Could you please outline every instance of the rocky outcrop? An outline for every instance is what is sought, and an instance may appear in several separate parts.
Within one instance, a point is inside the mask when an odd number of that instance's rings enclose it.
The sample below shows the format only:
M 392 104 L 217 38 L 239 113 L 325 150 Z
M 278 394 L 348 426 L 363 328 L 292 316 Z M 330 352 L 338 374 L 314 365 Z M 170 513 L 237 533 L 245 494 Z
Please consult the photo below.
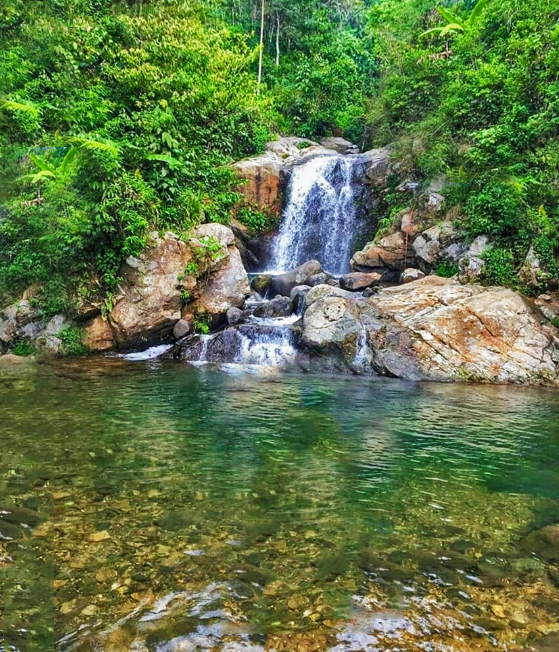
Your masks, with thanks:
M 372 272 L 373 271 L 385 275 L 387 271 L 400 272 L 413 264 L 415 259 L 411 247 L 406 247 L 406 240 L 404 236 L 401 232 L 397 231 L 379 240 L 378 243 L 372 242 L 367 244 L 365 248 L 354 255 L 351 262 L 352 269 L 356 271 Z
M 234 163 L 233 167 L 242 181 L 238 187 L 238 191 L 243 195 L 245 203 L 262 211 L 271 213 L 277 216 L 281 213 L 283 201 L 283 191 L 286 179 L 285 174 L 290 167 L 313 155 L 322 154 L 333 154 L 338 153 L 333 149 L 327 149 L 315 142 L 295 137 L 288 137 L 268 143 L 266 150 L 263 154 Z
M 192 238 L 188 243 L 169 231 L 163 237 L 153 234 L 151 244 L 139 258 L 129 258 L 122 272 L 124 280 L 115 306 L 105 320 L 98 316 L 86 322 L 84 344 L 94 351 L 127 350 L 143 348 L 173 339 L 173 331 L 180 319 L 191 320 L 191 314 L 207 313 L 214 320 L 224 319 L 229 308 L 242 306 L 250 290 L 247 276 L 231 229 L 218 224 L 206 224 L 193 231 Z M 190 274 L 186 271 L 189 264 L 193 268 Z
M 327 286 L 314 287 L 307 296 L 307 309 L 304 315 L 302 341 L 315 356 L 338 354 L 348 367 L 354 363 L 361 334 L 366 333 L 370 371 L 409 380 L 462 381 L 551 385 L 559 386 L 559 332 L 550 326 L 542 325 L 522 296 L 506 288 L 487 288 L 476 285 L 462 285 L 455 280 L 436 277 L 428 277 L 402 286 L 382 290 L 370 298 L 340 295 L 341 290 Z
M 0 353 L 15 349 L 19 344 L 32 344 L 37 352 L 44 355 L 58 355 L 61 351 L 63 343 L 59 336 L 61 332 L 70 325 L 64 315 L 54 315 L 51 319 L 46 319 L 34 308 L 29 300 L 23 299 L 4 309 L 0 314 Z
M 339 283 L 341 288 L 350 291 L 357 291 L 377 285 L 378 285 L 382 278 L 381 274 L 375 273 L 371 273 L 355 272 L 342 276 Z
M 320 140 L 321 146 L 329 150 L 332 150 L 342 155 L 354 155 L 359 154 L 359 147 L 344 138 L 338 137 L 327 137 Z

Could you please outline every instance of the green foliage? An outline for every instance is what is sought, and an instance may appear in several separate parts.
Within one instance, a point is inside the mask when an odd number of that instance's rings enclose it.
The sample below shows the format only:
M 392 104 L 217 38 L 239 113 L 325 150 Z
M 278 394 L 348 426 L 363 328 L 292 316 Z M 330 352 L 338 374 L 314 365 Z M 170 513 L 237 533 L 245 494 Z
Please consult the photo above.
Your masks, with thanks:
M 0 158 L 2 162 L 0 241 L 0 298 L 16 297 L 25 287 L 38 283 L 47 312 L 63 307 L 67 312 L 84 290 L 109 308 L 116 292 L 123 260 L 142 251 L 149 230 L 172 228 L 181 233 L 207 220 L 227 223 L 240 195 L 233 190 L 236 178 L 227 163 L 260 151 L 270 136 L 270 110 L 267 100 L 256 96 L 256 83 L 252 70 L 256 55 L 246 38 L 228 28 L 204 2 L 167 2 L 152 6 L 140 17 L 123 3 L 74 0 L 39 3 L 8 0 L 0 10 L 0 23 L 14 26 L 3 32 L 0 49 Z
M 461 17 L 441 6 L 437 7 L 437 11 L 447 23 L 445 26 L 432 28 L 424 32 L 420 36 L 433 35 L 438 35 L 441 37 L 447 37 L 461 32 L 465 33 L 473 31 L 476 27 L 485 7 L 491 0 L 479 0 L 471 11 L 467 19 L 463 20 Z
M 195 315 L 193 323 L 195 332 L 202 335 L 208 335 L 211 331 L 211 316 L 207 314 L 199 314 Z
M 556 317 L 551 319 L 551 323 L 554 327 L 559 329 L 559 318 Z
M 35 348 L 33 344 L 27 341 L 19 341 L 14 347 L 12 351 L 13 354 L 20 357 L 27 357 L 31 356 L 35 354 Z
M 371 27 L 377 35 L 375 49 L 381 65 L 376 97 L 368 104 L 367 131 L 372 145 L 383 145 L 396 140 L 396 155 L 403 163 L 402 172 L 421 181 L 442 174 L 448 178 L 447 205 L 460 215 L 459 226 L 472 237 L 488 233 L 495 247 L 488 260 L 486 282 L 518 285 L 517 274 L 531 246 L 541 251 L 542 274 L 540 287 L 532 289 L 537 294 L 558 279 L 556 259 L 559 252 L 559 95 L 557 91 L 559 33 L 556 28 L 559 12 L 556 0 L 507 0 L 473 3 L 459 2 L 449 9 L 433 0 L 387 0 L 371 9 Z M 451 44 L 440 44 L 440 40 L 420 38 L 423 33 L 440 34 L 440 14 L 450 23 L 464 26 L 456 30 Z
M 65 356 L 70 357 L 77 357 L 86 355 L 89 353 L 89 349 L 83 344 L 83 329 L 76 326 L 69 326 L 61 330 L 57 333 L 57 337 L 62 341 L 61 353 Z
M 498 248 L 492 248 L 481 255 L 486 263 L 482 277 L 487 284 L 497 285 L 518 286 L 517 275 L 515 265 L 515 257 L 513 253 L 510 249 Z
M 445 278 L 449 278 L 453 277 L 458 274 L 459 270 L 458 266 L 453 262 L 449 260 L 445 260 L 433 271 L 437 276 Z
M 237 210 L 236 217 L 239 222 L 250 229 L 251 233 L 256 233 L 273 230 L 278 225 L 278 218 L 271 213 L 266 213 L 249 206 L 243 206 Z

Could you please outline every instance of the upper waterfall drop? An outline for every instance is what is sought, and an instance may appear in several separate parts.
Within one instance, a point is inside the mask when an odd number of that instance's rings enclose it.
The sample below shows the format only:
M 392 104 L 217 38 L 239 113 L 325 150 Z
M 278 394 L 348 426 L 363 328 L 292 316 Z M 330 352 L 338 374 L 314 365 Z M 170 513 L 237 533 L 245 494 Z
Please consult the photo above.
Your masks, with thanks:
M 348 156 L 319 156 L 294 167 L 288 189 L 288 200 L 278 235 L 275 240 L 272 251 L 271 268 L 279 272 L 289 271 L 310 259 L 317 259 L 326 271 L 337 276 L 346 273 L 349 269 L 352 245 L 356 229 L 356 211 L 352 181 L 352 161 Z

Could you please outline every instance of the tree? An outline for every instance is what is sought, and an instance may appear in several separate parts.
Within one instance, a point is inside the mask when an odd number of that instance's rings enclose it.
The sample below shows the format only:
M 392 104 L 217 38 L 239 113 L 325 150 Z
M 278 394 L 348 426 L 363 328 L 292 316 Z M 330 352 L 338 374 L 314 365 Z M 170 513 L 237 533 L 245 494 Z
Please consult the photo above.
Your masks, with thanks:
M 429 35 L 439 34 L 442 38 L 459 33 L 471 33 L 476 27 L 485 7 L 491 0 L 479 0 L 472 10 L 466 21 L 462 19 L 454 13 L 442 7 L 437 7 L 438 13 L 447 21 L 447 25 L 433 28 L 422 33 L 421 37 Z

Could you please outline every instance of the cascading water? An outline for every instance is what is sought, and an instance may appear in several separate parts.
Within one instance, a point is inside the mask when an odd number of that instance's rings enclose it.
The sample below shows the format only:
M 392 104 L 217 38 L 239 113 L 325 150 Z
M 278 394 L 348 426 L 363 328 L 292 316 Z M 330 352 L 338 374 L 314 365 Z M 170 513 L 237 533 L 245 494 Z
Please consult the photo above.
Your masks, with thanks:
M 326 271 L 334 275 L 341 275 L 348 271 L 353 239 L 356 231 L 356 213 L 352 183 L 352 159 L 344 156 L 321 156 L 312 159 L 308 162 L 294 167 L 288 191 L 288 202 L 279 232 L 274 244 L 270 268 L 280 272 L 288 271 L 311 259 L 319 260 Z

